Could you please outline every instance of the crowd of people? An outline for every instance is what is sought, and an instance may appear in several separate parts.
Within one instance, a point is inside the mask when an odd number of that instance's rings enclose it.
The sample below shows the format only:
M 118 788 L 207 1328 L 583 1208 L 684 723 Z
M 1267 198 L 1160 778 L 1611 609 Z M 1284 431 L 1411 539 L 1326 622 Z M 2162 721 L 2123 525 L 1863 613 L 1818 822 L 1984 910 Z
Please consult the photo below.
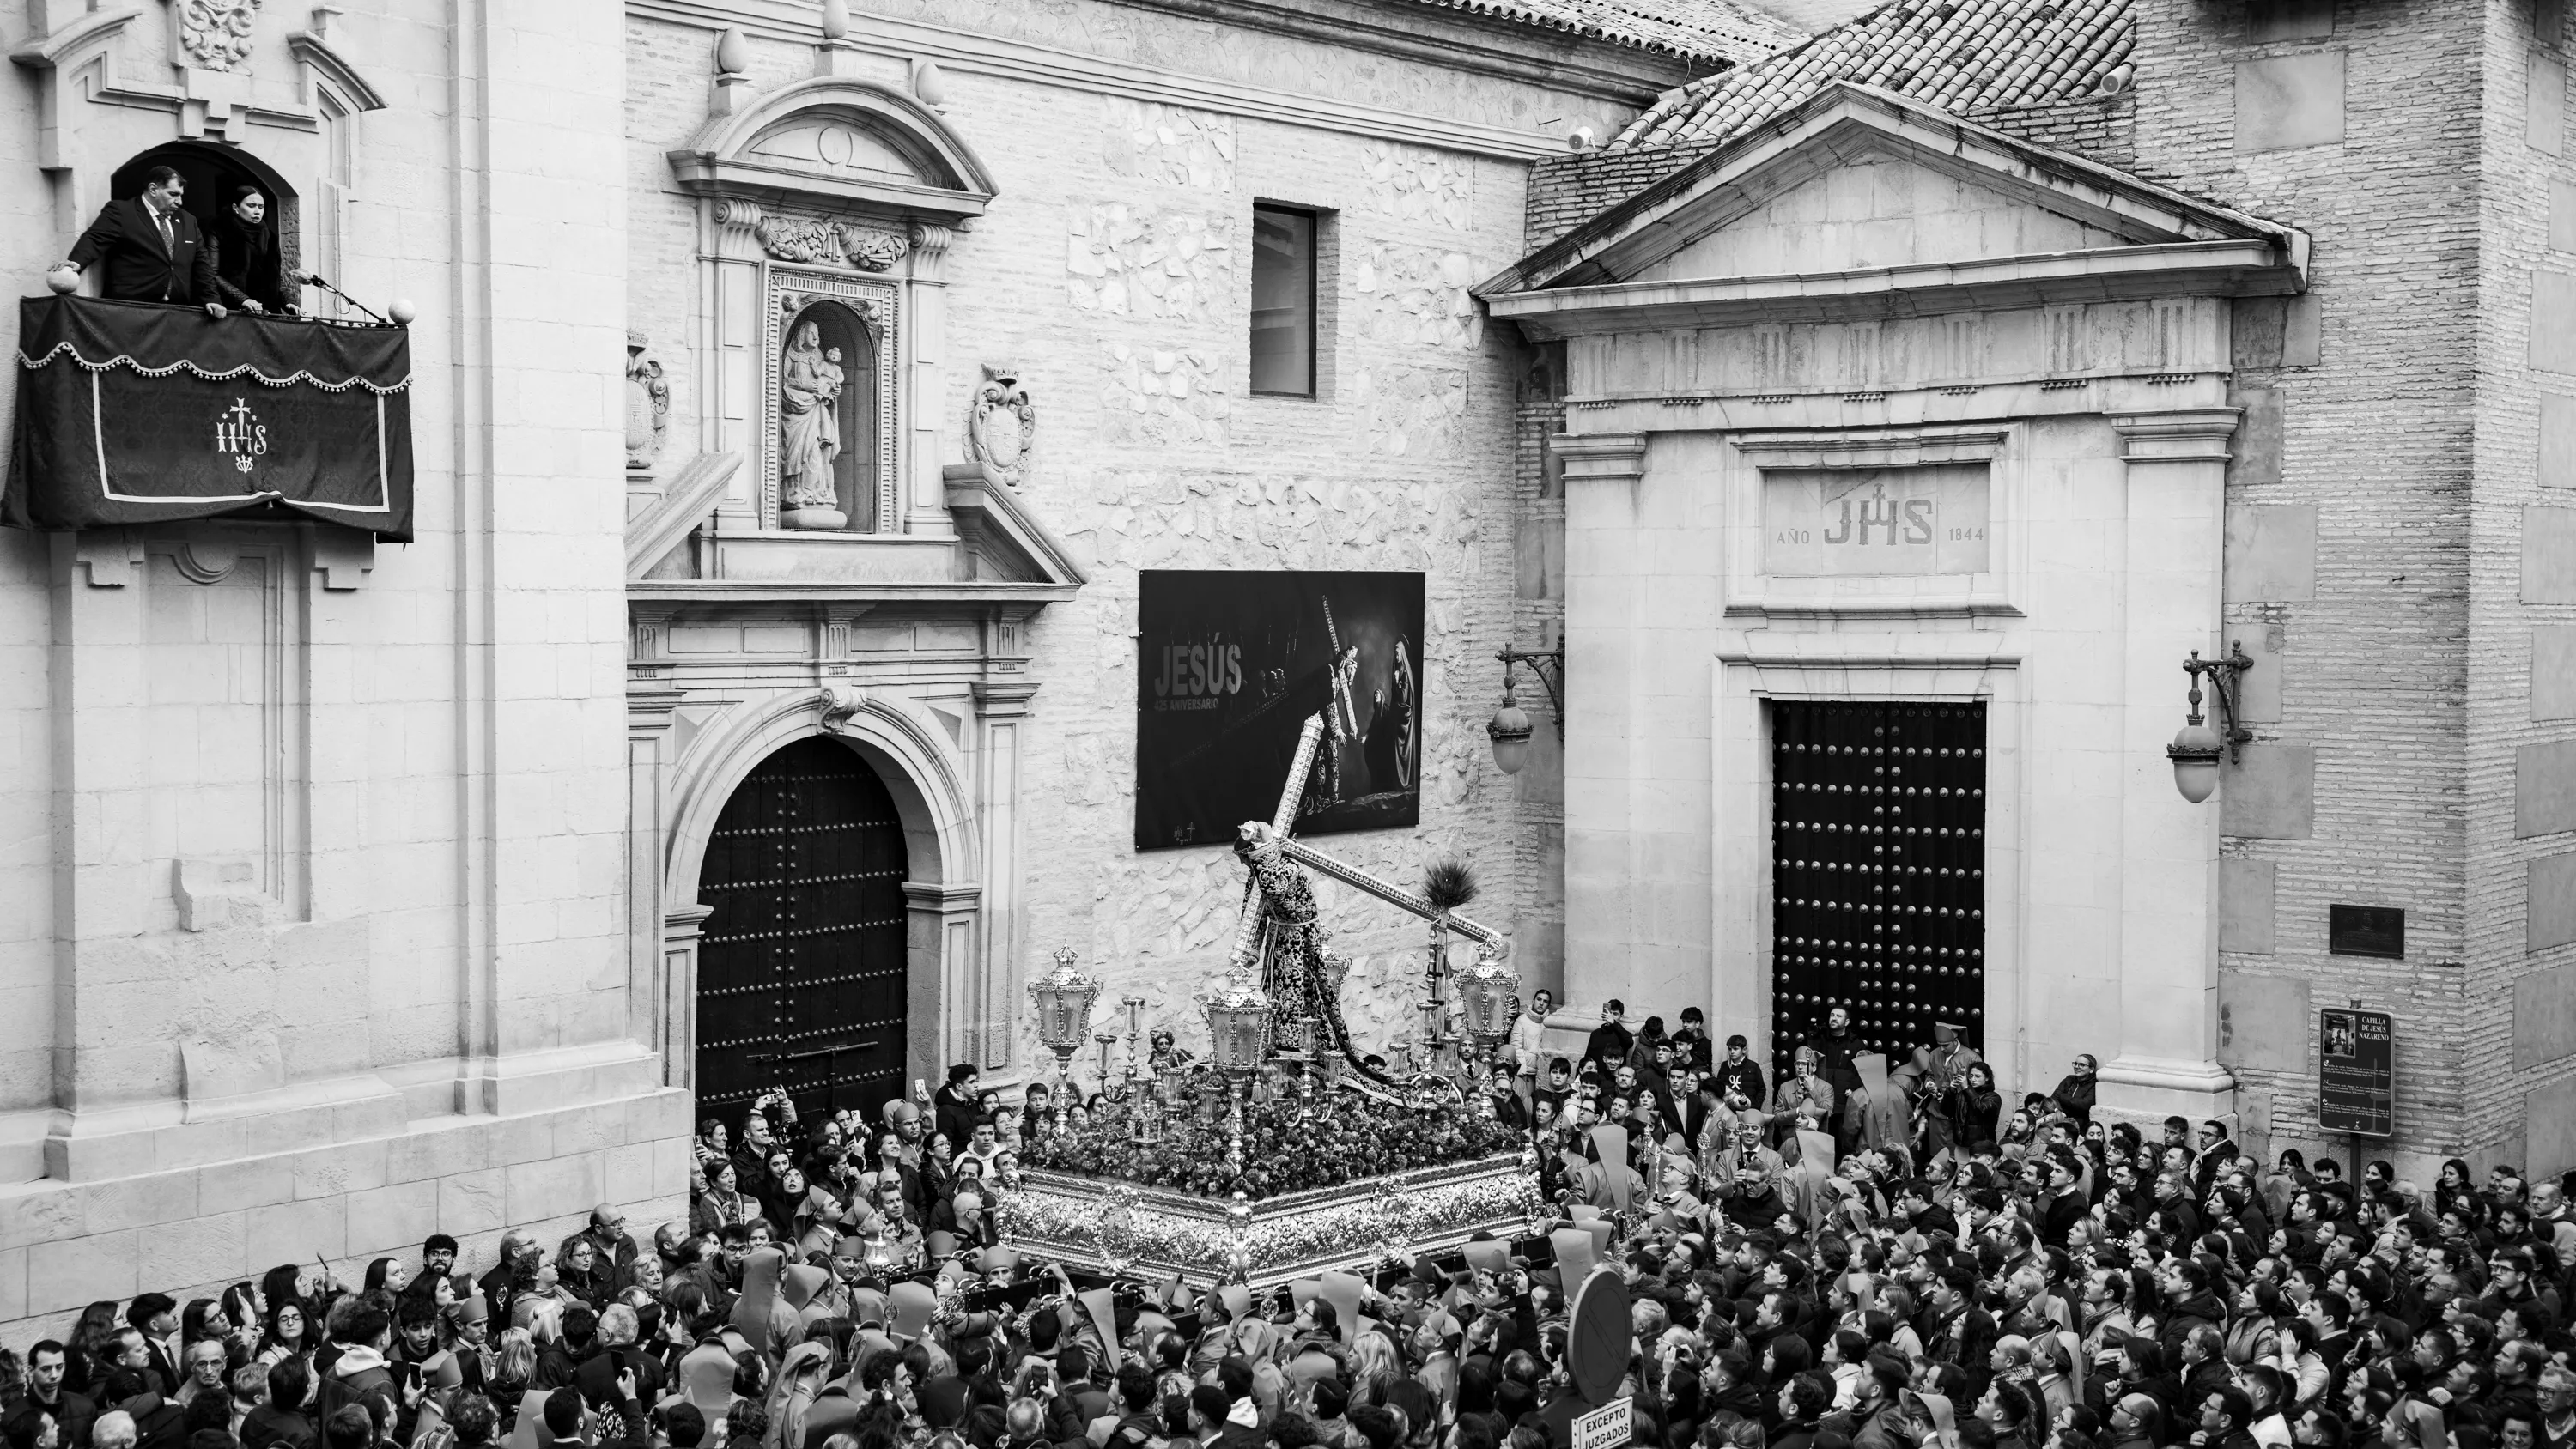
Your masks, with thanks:
M 1573 1415 L 1568 1306 L 1593 1274 L 1616 1273 L 1631 1307 L 1623 1396 L 1633 1443 L 1667 1449 L 2576 1449 L 2576 1383 L 2564 1310 L 2576 1238 L 2562 1183 L 2448 1162 L 2428 1191 L 2379 1163 L 2248 1159 L 2219 1122 L 2097 1120 L 2088 1058 L 2053 1092 L 2008 1105 L 1958 1029 L 1909 1052 L 1870 1051 L 1839 1012 L 1794 1053 L 1786 1080 L 1769 1083 L 1738 1037 L 1714 1044 L 1696 1011 L 1630 1028 L 1615 1003 L 1579 1048 L 1557 1052 L 1542 997 L 1485 1083 L 1480 1106 L 1528 1132 L 1545 1207 L 1525 1230 L 1353 1278 L 1255 1292 L 1211 1279 L 1107 1283 L 1014 1254 L 994 1223 L 1031 1135 L 1082 1130 L 1090 1103 L 985 1092 L 971 1067 L 876 1114 L 801 1115 L 783 1091 L 701 1126 L 688 1219 L 634 1232 L 609 1204 L 557 1244 L 511 1233 L 490 1265 L 462 1264 L 452 1238 L 367 1264 L 358 1283 L 292 1264 L 186 1304 L 159 1293 L 93 1305 L 61 1335 L 0 1356 L 0 1424 L 14 1449 L 992 1449 L 1569 1449 Z

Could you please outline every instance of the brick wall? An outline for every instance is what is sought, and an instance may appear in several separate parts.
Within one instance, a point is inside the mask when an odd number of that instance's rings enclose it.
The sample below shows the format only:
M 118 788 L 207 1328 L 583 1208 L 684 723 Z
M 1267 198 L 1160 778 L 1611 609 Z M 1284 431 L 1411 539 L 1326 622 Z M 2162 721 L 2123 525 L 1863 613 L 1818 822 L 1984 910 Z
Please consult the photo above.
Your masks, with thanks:
M 1965 112 L 1967 120 L 2033 143 L 2073 153 L 2103 164 L 2128 169 L 2135 167 L 2135 94 L 2124 92 L 2116 96 L 2073 99 L 2042 105 L 1997 108 Z
M 1524 255 L 1543 247 L 1611 205 L 1630 196 L 1706 154 L 1710 146 L 1696 145 L 1582 152 L 1539 160 L 1530 170 Z
M 2534 718 L 2565 711 L 2535 708 L 2543 667 L 2536 656 L 2536 630 L 2576 625 L 2576 604 L 2535 600 L 2566 596 L 2525 586 L 2527 561 L 2547 563 L 2539 537 L 2526 534 L 2526 509 L 2576 509 L 2576 495 L 2542 485 L 2536 447 L 2542 396 L 2576 394 L 2565 350 L 2550 343 L 2576 334 L 2576 313 L 2547 311 L 2534 292 L 2539 277 L 2576 272 L 2576 136 L 2562 91 L 2551 114 L 2549 84 L 2576 52 L 2576 13 L 2562 3 L 2515 1 L 2484 6 L 2475 282 L 2477 395 L 2472 418 L 2474 470 L 2464 521 L 2468 630 L 2464 686 L 2466 848 L 2463 963 L 2457 990 L 2470 1008 L 2463 1088 L 2471 1120 L 2506 1161 L 2549 1173 L 2576 1165 L 2576 1057 L 2571 1059 L 2563 983 L 2576 975 L 2576 943 L 2539 944 L 2532 918 L 2565 915 L 2569 903 L 2535 898 L 2531 865 L 2576 852 L 2563 820 L 2521 820 L 2517 797 L 2543 789 L 2546 766 L 2521 752 L 2576 738 L 2576 720 Z M 2557 21 L 2554 33 L 2539 33 L 2535 20 Z
M 2232 401 L 2248 409 L 2227 484 L 2231 507 L 2315 508 L 2314 584 L 2305 597 L 2240 599 L 2227 607 L 2227 633 L 2278 652 L 2279 721 L 2255 726 L 2260 739 L 2314 747 L 2313 821 L 2301 838 L 2227 838 L 2227 857 L 2272 867 L 2273 950 L 2223 954 L 2222 972 L 2304 1000 L 2303 1050 L 2265 1066 L 2237 1060 L 2249 1117 L 2269 1124 L 2270 1143 L 2350 1155 L 2351 1143 L 2318 1133 L 2314 1010 L 2358 1002 L 2398 1017 L 2398 1140 L 2371 1151 L 2421 1173 L 2442 1155 L 2516 1155 L 2521 1103 L 2508 1092 L 2492 954 L 2467 934 L 2466 845 L 2476 812 L 2464 757 L 2470 561 L 2465 513 L 2478 478 L 2474 435 L 2479 258 L 2479 75 L 2486 62 L 2478 8 L 2424 0 L 2337 4 L 2330 34 L 2264 36 L 2241 7 L 2141 5 L 2134 129 L 2139 172 L 2313 234 L 2312 310 L 2320 341 L 2312 355 L 2287 344 L 2282 322 L 2242 308 Z M 2336 53 L 2344 66 L 2339 141 L 2312 142 L 2237 104 L 2240 65 L 2254 95 L 2268 76 Z M 2340 903 L 2406 908 L 2408 958 L 2395 962 L 2328 953 L 2327 907 Z

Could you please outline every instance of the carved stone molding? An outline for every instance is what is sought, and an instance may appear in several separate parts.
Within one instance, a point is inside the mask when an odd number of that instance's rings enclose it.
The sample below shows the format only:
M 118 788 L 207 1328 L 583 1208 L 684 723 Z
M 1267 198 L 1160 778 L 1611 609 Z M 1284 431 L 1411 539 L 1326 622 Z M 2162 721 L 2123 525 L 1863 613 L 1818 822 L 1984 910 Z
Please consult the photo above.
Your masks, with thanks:
M 884 228 L 811 217 L 761 213 L 751 226 L 766 254 L 777 260 L 824 265 L 847 265 L 866 272 L 886 272 L 910 250 L 911 243 L 905 235 Z M 718 204 L 722 209 L 746 205 L 728 198 Z
M 650 469 L 658 460 L 667 435 L 670 389 L 662 362 L 651 353 L 648 337 L 641 330 L 630 329 L 627 340 L 625 431 L 626 464 L 629 469 Z
M 835 683 L 823 686 L 816 697 L 820 727 L 827 732 L 839 733 L 867 702 L 865 692 L 849 685 Z
M 204 70 L 234 71 L 248 55 L 260 0 L 181 0 L 173 16 L 179 43 L 193 64 Z
M 907 253 L 911 244 L 904 235 L 880 228 L 850 224 L 840 227 L 843 251 L 848 261 L 862 271 L 881 272 L 888 270 Z
M 717 230 L 717 254 L 729 258 L 756 259 L 764 250 L 756 231 L 765 214 L 765 209 L 757 201 L 736 197 L 721 197 L 711 203 L 711 218 Z
M 909 228 L 912 247 L 912 277 L 919 281 L 937 282 L 943 280 L 946 257 L 954 236 L 954 230 L 947 226 L 915 220 Z
M 966 418 L 965 447 L 969 460 L 983 464 L 989 475 L 1017 489 L 1025 482 L 1033 449 L 1036 424 L 1032 401 L 1014 366 L 988 363 L 982 364 L 982 379 L 971 399 Z
M 778 260 L 828 264 L 843 260 L 843 246 L 834 225 L 818 218 L 765 215 L 756 223 L 754 230 L 765 251 Z

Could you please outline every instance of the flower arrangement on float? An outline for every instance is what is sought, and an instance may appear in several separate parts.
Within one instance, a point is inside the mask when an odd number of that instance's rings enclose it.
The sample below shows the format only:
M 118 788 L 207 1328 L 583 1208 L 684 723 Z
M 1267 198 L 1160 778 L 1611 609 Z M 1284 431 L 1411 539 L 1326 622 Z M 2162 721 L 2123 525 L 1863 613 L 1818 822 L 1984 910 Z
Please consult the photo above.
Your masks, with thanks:
M 1404 1170 L 1467 1162 L 1518 1151 L 1522 1135 L 1488 1117 L 1453 1110 L 1429 1111 L 1343 1092 L 1318 1100 L 1281 1091 L 1259 1094 L 1245 1111 L 1241 1178 L 1229 1168 L 1228 1083 L 1211 1070 L 1185 1076 L 1159 1110 L 1162 1121 L 1159 1141 L 1139 1142 L 1134 1115 L 1143 1098 L 1100 1102 L 1082 1128 L 1034 1136 L 1021 1151 L 1022 1167 L 1129 1181 L 1144 1187 L 1219 1199 L 1241 1189 L 1252 1202 Z

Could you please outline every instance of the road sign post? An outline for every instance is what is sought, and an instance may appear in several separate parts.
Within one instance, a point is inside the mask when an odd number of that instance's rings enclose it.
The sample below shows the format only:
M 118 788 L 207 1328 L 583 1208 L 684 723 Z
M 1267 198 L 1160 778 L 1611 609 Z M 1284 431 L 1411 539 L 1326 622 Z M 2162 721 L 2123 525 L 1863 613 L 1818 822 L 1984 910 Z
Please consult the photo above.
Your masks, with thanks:
M 1630 1399 L 1622 1397 L 1578 1417 L 1572 1423 L 1571 1449 L 1622 1449 L 1631 1442 L 1633 1418 Z

